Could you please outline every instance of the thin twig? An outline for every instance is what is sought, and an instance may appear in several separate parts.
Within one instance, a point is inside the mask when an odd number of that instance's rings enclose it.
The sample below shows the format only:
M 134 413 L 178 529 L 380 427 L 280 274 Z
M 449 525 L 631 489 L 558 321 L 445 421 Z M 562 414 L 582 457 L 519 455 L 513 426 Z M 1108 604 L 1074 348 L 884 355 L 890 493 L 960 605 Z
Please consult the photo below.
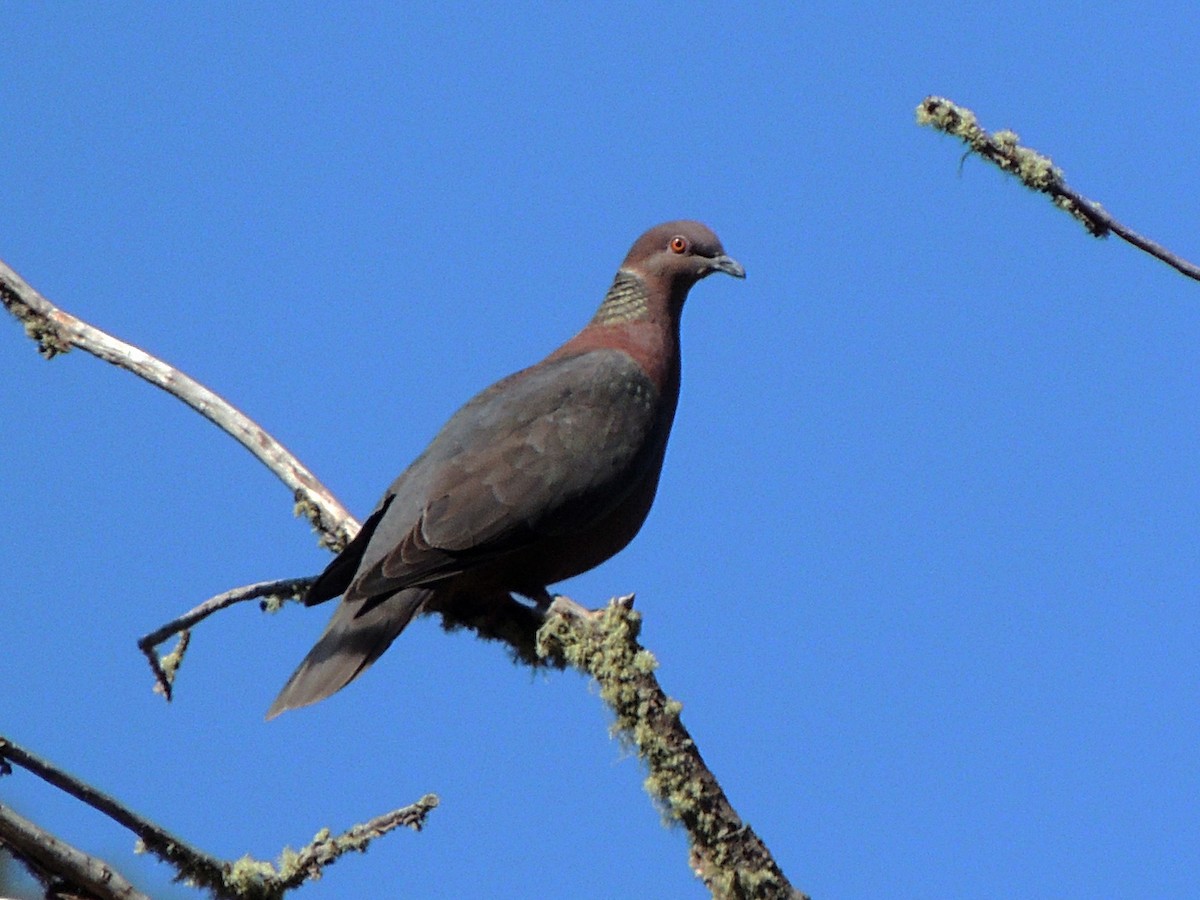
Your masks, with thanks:
M 439 805 L 439 797 L 429 793 L 413 804 L 390 812 L 351 828 L 336 837 L 327 829 L 323 829 L 306 845 L 298 851 L 286 847 L 275 864 L 255 859 L 248 855 L 227 866 L 225 884 L 235 897 L 274 899 L 310 880 L 320 879 L 324 869 L 348 852 L 365 852 L 371 841 L 401 826 L 407 826 L 416 831 L 422 830 L 428 814 Z
M 799 900 L 805 896 L 789 883 L 764 843 L 734 810 L 680 718 L 681 704 L 666 695 L 654 674 L 658 661 L 637 642 L 641 618 L 632 608 L 633 595 L 612 600 L 603 610 L 589 612 L 563 597 L 556 600 L 538 636 L 538 649 L 544 656 L 557 657 L 598 681 L 601 696 L 617 715 L 614 730 L 633 745 L 650 770 L 645 786 L 670 820 L 680 822 L 689 836 L 691 868 L 717 898 L 750 898 Z
M 1191 278 L 1200 280 L 1200 268 L 1124 225 L 1113 217 L 1099 204 L 1086 198 L 1066 185 L 1063 173 L 1048 157 L 1020 144 L 1018 135 L 1011 131 L 988 132 L 980 126 L 974 112 L 943 97 L 929 96 L 917 107 L 917 124 L 925 125 L 960 138 L 976 153 L 1015 176 L 1031 189 L 1047 194 L 1055 204 L 1077 219 L 1093 236 L 1102 237 L 1112 233 Z
M 42 882 L 64 881 L 102 900 L 150 900 L 107 863 L 80 850 L 41 828 L 9 808 L 0 805 L 0 842 Z
M 179 879 L 213 891 L 216 896 L 236 900 L 276 900 L 305 881 L 321 877 L 322 870 L 347 852 L 364 852 L 371 841 L 403 825 L 420 831 L 429 813 L 439 805 L 437 796 L 429 793 L 415 803 L 357 825 L 335 838 L 326 828 L 298 852 L 286 847 L 276 865 L 247 856 L 229 863 L 198 850 L 109 797 L 7 739 L 0 736 L 0 771 L 10 761 L 99 811 L 137 836 L 142 847 L 174 867 Z M 23 856 L 21 840 L 33 840 L 35 848 L 51 846 L 45 842 L 57 840 L 41 831 L 26 831 L 29 839 L 21 839 L 21 830 L 0 820 L 0 840 L 7 840 L 10 830 L 15 836 L 11 845 Z M 85 863 L 105 866 L 97 860 L 73 860 L 61 853 L 63 867 Z M 57 867 L 58 857 L 43 854 L 53 871 L 66 875 L 68 870 Z M 121 900 L 136 900 L 144 895 L 138 893 L 113 895 Z
M 223 398 L 174 367 L 54 306 L 7 265 L 0 260 L 0 301 L 23 324 L 28 335 L 37 342 L 40 353 L 48 359 L 77 347 L 107 362 L 129 371 L 178 398 L 232 436 L 263 463 L 293 491 L 296 513 L 306 515 L 324 544 L 338 550 L 358 531 L 358 523 L 324 485 L 289 451 L 261 427 Z
M 172 699 L 172 689 L 175 673 L 187 648 L 191 627 L 219 610 L 243 601 L 261 598 L 287 599 L 300 597 L 315 580 L 311 577 L 305 577 L 256 583 L 232 589 L 207 600 L 185 613 L 139 639 L 138 646 L 148 660 L 156 681 L 155 691 L 163 694 L 168 702 Z M 179 644 L 169 654 L 160 657 L 157 651 L 159 645 L 175 634 L 180 634 Z
M 406 826 L 416 831 L 421 831 L 429 812 L 438 806 L 439 798 L 433 794 L 428 794 L 415 803 L 377 817 L 367 822 L 352 827 L 337 837 L 331 836 L 327 829 L 319 833 L 310 844 L 295 853 L 285 850 L 279 861 L 277 879 L 282 891 L 296 887 L 306 880 L 319 878 L 323 869 L 348 852 L 365 852 L 371 841 L 401 826 Z

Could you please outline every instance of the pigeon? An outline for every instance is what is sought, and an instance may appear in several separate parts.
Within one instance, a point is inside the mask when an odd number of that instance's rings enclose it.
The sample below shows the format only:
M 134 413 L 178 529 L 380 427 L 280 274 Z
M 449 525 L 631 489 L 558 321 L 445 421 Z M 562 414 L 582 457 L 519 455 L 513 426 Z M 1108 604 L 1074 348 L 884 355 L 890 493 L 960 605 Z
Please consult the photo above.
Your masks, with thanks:
M 726 253 L 714 231 L 696 221 L 673 221 L 651 228 L 633 243 L 604 299 L 586 327 L 543 360 L 486 388 L 455 413 L 418 458 L 393 482 L 355 537 L 316 579 L 304 597 L 305 606 L 343 597 L 326 628 L 270 707 L 267 718 L 326 698 L 348 685 L 379 657 L 419 612 L 462 604 L 478 609 L 513 603 L 513 594 L 530 600 L 541 613 L 553 602 L 547 586 L 592 569 L 623 549 L 642 527 L 655 496 L 680 388 L 680 315 L 691 286 L 714 272 L 745 278 L 744 268 Z

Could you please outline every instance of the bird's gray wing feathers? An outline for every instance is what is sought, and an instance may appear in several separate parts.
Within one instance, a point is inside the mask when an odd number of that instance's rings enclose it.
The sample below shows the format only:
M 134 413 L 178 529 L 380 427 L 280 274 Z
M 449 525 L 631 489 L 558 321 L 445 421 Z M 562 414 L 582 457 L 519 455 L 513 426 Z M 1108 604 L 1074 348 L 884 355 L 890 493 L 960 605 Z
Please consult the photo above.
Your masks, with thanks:
M 427 589 L 413 589 L 392 594 L 370 609 L 341 603 L 321 636 L 289 679 L 267 712 L 267 719 L 273 718 L 285 710 L 304 706 L 325 698 L 344 687 L 377 659 L 408 624 L 431 593 Z
M 616 506 L 654 461 L 656 442 L 662 440 L 659 391 L 631 357 L 618 350 L 598 350 L 554 361 L 524 371 L 485 390 L 455 414 L 422 455 L 392 486 L 392 501 L 374 531 L 347 599 L 352 601 L 447 577 L 548 536 L 585 528 Z
M 350 585 L 354 578 L 377 526 L 394 498 L 389 492 L 363 524 L 356 535 L 318 577 L 305 593 L 303 600 L 305 606 L 313 606 L 343 594 Z

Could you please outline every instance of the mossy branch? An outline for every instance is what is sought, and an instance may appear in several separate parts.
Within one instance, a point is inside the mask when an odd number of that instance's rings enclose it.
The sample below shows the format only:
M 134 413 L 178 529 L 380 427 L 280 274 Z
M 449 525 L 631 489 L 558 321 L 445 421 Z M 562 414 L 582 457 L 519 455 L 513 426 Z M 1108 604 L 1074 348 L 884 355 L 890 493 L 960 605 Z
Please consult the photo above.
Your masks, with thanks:
M 542 656 L 568 664 L 598 681 L 601 696 L 617 716 L 612 730 L 633 746 L 650 771 L 644 785 L 669 822 L 678 822 L 688 833 L 691 866 L 716 898 L 787 898 L 797 900 L 805 896 L 791 886 L 760 837 L 737 815 L 680 718 L 682 705 L 665 694 L 654 673 L 658 662 L 638 641 L 641 621 L 630 596 L 614 599 L 604 609 L 589 613 L 563 597 L 556 600 L 538 636 L 538 651 Z
M 138 839 L 138 852 L 149 852 L 176 869 L 176 880 L 211 891 L 219 900 L 280 900 L 286 892 L 311 879 L 320 878 L 324 868 L 348 852 L 364 852 L 371 841 L 403 825 L 420 831 L 430 811 L 438 806 L 438 797 L 430 793 L 415 803 L 355 826 L 336 838 L 325 828 L 308 844 L 297 852 L 285 847 L 276 865 L 247 857 L 231 862 L 203 853 L 115 800 L 6 738 L 0 737 L 0 774 L 11 774 L 11 762 L 76 798 L 131 831 Z M 35 874 L 48 871 L 102 897 L 131 899 L 143 897 L 111 868 L 0 806 L 0 843 L 10 847 L 20 859 L 33 862 Z
M 1075 218 L 1095 237 L 1104 237 L 1111 233 L 1169 265 L 1188 277 L 1200 280 L 1200 268 L 1124 225 L 1113 217 L 1099 204 L 1081 195 L 1066 184 L 1063 172 L 1049 157 L 1020 144 L 1018 134 L 1007 130 L 990 133 L 980 126 L 974 112 L 943 97 L 928 96 L 917 106 L 916 115 L 918 124 L 931 127 L 959 138 L 975 153 L 1016 177 L 1029 188 L 1048 195 L 1054 204 Z

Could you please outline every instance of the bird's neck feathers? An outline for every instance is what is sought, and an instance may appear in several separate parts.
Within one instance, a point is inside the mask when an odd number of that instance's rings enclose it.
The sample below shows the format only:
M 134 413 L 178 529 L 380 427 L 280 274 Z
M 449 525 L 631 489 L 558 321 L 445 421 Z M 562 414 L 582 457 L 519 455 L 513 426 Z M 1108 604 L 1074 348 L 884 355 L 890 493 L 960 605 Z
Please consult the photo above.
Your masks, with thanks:
M 602 303 L 589 324 L 593 326 L 598 326 L 648 321 L 656 325 L 670 324 L 676 327 L 688 289 L 678 290 L 675 284 L 664 284 L 662 278 L 649 279 L 642 273 L 623 268 L 618 272 Z
M 621 268 L 617 273 L 613 283 L 599 308 L 591 321 L 590 326 L 599 326 L 643 320 L 649 316 L 649 293 L 643 279 L 630 271 Z
M 679 313 L 682 302 L 673 301 L 668 290 L 652 290 L 641 275 L 626 269 L 621 269 L 596 313 L 584 329 L 554 353 L 552 357 L 569 356 L 598 349 L 621 350 L 632 357 L 665 395 L 677 394 L 679 382 Z

